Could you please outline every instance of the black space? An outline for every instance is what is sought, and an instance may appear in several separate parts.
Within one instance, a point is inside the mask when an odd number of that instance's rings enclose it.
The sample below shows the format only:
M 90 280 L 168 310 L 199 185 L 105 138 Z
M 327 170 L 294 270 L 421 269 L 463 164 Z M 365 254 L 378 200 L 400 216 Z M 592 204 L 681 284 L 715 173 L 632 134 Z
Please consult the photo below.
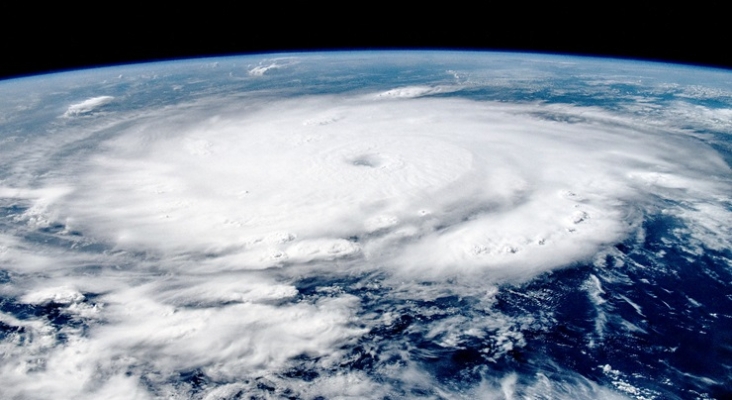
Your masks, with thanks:
M 609 10 L 598 4 L 580 10 L 554 4 L 539 6 L 515 3 L 512 9 L 502 8 L 464 9 L 465 5 L 442 3 L 441 9 L 419 10 L 413 15 L 404 11 L 395 16 L 393 7 L 380 8 L 370 4 L 335 10 L 292 9 L 282 4 L 248 10 L 204 8 L 200 3 L 195 8 L 166 10 L 151 14 L 146 10 L 121 11 L 117 9 L 106 12 L 84 9 L 72 10 L 59 6 L 59 10 L 45 10 L 51 19 L 41 20 L 33 10 L 6 16 L 12 23 L 0 27 L 0 79 L 86 67 L 208 56 L 299 51 L 379 49 L 437 49 L 542 52 L 651 60 L 717 67 L 732 68 L 732 53 L 728 52 L 726 12 L 712 8 L 656 8 L 644 5 Z

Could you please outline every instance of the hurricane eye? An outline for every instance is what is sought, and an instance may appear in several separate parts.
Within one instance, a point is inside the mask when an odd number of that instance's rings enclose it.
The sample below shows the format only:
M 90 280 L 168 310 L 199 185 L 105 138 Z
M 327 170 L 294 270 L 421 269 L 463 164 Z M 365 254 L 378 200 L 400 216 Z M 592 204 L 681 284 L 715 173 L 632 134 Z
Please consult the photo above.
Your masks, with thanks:
M 375 168 L 380 167 L 382 163 L 381 159 L 376 155 L 370 155 L 361 155 L 357 157 L 350 160 L 350 162 L 353 166 L 362 167 L 366 167 Z

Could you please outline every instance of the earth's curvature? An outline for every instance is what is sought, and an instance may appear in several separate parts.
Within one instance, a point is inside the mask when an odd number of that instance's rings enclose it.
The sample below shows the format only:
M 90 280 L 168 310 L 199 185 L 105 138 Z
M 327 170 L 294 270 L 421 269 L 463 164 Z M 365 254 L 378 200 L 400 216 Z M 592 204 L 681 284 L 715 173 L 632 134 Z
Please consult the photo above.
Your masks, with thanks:
M 728 71 L 637 62 L 523 54 L 427 52 L 359 52 L 270 55 L 196 60 L 97 69 L 0 82 L 0 398 L 7 399 L 343 399 L 347 398 L 510 399 L 703 399 L 732 397 L 732 73 Z

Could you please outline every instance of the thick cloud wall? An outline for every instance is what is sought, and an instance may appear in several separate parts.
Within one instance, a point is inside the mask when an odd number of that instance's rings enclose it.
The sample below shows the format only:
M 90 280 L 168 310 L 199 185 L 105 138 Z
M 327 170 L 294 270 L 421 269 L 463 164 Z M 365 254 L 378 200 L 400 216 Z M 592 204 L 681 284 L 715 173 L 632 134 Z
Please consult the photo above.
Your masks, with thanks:
M 104 143 L 101 152 L 72 167 L 73 183 L 60 178 L 57 186 L 72 191 L 56 201 L 39 199 L 70 228 L 90 232 L 121 250 L 148 251 L 163 258 L 162 267 L 189 272 L 250 270 L 324 261 L 353 260 L 412 277 L 470 274 L 528 277 L 535 273 L 585 260 L 606 246 L 620 241 L 637 227 L 643 202 L 660 192 L 675 200 L 708 201 L 705 206 L 714 207 L 715 199 L 725 195 L 727 167 L 714 151 L 682 137 L 614 118 L 594 109 L 564 107 L 514 106 L 449 99 L 324 98 L 275 102 L 262 110 L 202 118 L 200 123 L 168 131 L 162 122 L 139 126 Z M 582 122 L 562 123 L 536 116 L 537 111 L 568 118 L 582 118 Z M 188 259 L 206 256 L 192 264 Z
M 549 393 L 566 398 L 622 398 L 621 394 L 576 375 L 560 385 L 539 376 L 530 386 L 517 386 L 517 375 L 488 376 L 466 388 L 434 383 L 432 376 L 407 354 L 407 339 L 379 348 L 384 360 L 401 357 L 403 361 L 373 366 L 381 381 L 363 371 L 343 368 L 376 332 L 394 330 L 411 303 L 449 297 L 476 299 L 482 319 L 446 308 L 424 310 L 445 317 L 414 332 L 448 349 L 468 340 L 492 340 L 491 358 L 497 360 L 526 343 L 520 329 L 537 321 L 516 319 L 493 309 L 497 287 L 506 282 L 526 282 L 541 274 L 583 264 L 601 265 L 618 243 L 643 237 L 643 221 L 649 214 L 670 214 L 685 224 L 676 232 L 690 237 L 689 252 L 729 248 L 732 238 L 730 169 L 716 149 L 674 127 L 598 107 L 526 102 L 516 104 L 439 96 L 460 91 L 460 86 L 402 86 L 375 92 L 267 100 L 252 106 L 252 99 L 214 100 L 157 109 L 131 121 L 103 126 L 102 139 L 60 155 L 51 150 L 65 138 L 44 137 L 33 158 L 53 160 L 55 169 L 22 186 L 23 179 L 0 181 L 2 205 L 17 207 L 0 233 L 0 261 L 8 275 L 2 286 L 3 296 L 16 299 L 26 316 L 52 307 L 58 318 L 21 318 L 10 312 L 0 312 L 0 322 L 16 333 L 3 339 L 0 383 L 7 398 L 227 398 L 265 392 L 272 396 L 377 398 L 398 394 L 394 381 L 418 391 L 430 389 L 436 398 L 517 398 Z M 67 124 L 125 100 L 101 95 L 71 103 L 58 117 Z M 261 80 L 291 65 L 264 62 L 247 73 Z M 76 132 L 80 144 L 95 134 L 92 130 Z M 303 284 L 314 277 L 325 277 L 330 284 Z M 600 284 L 589 281 L 588 291 L 601 292 Z M 385 305 L 377 312 L 365 307 L 381 302 Z M 46 238 L 46 245 L 28 238 Z

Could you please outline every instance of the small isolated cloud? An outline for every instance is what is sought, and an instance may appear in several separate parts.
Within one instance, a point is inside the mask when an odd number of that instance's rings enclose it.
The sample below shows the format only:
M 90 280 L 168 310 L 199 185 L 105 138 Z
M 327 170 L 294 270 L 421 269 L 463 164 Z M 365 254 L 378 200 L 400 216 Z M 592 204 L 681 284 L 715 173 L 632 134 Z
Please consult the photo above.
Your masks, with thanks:
M 277 59 L 273 60 L 264 60 L 256 66 L 248 70 L 249 75 L 256 76 L 262 76 L 274 70 L 281 69 L 285 68 L 292 64 L 291 60 L 283 59 Z
M 100 96 L 96 97 L 90 98 L 81 102 L 70 105 L 66 111 L 63 115 L 65 117 L 71 117 L 85 114 L 89 113 L 102 106 L 111 102 L 115 98 L 111 96 Z

